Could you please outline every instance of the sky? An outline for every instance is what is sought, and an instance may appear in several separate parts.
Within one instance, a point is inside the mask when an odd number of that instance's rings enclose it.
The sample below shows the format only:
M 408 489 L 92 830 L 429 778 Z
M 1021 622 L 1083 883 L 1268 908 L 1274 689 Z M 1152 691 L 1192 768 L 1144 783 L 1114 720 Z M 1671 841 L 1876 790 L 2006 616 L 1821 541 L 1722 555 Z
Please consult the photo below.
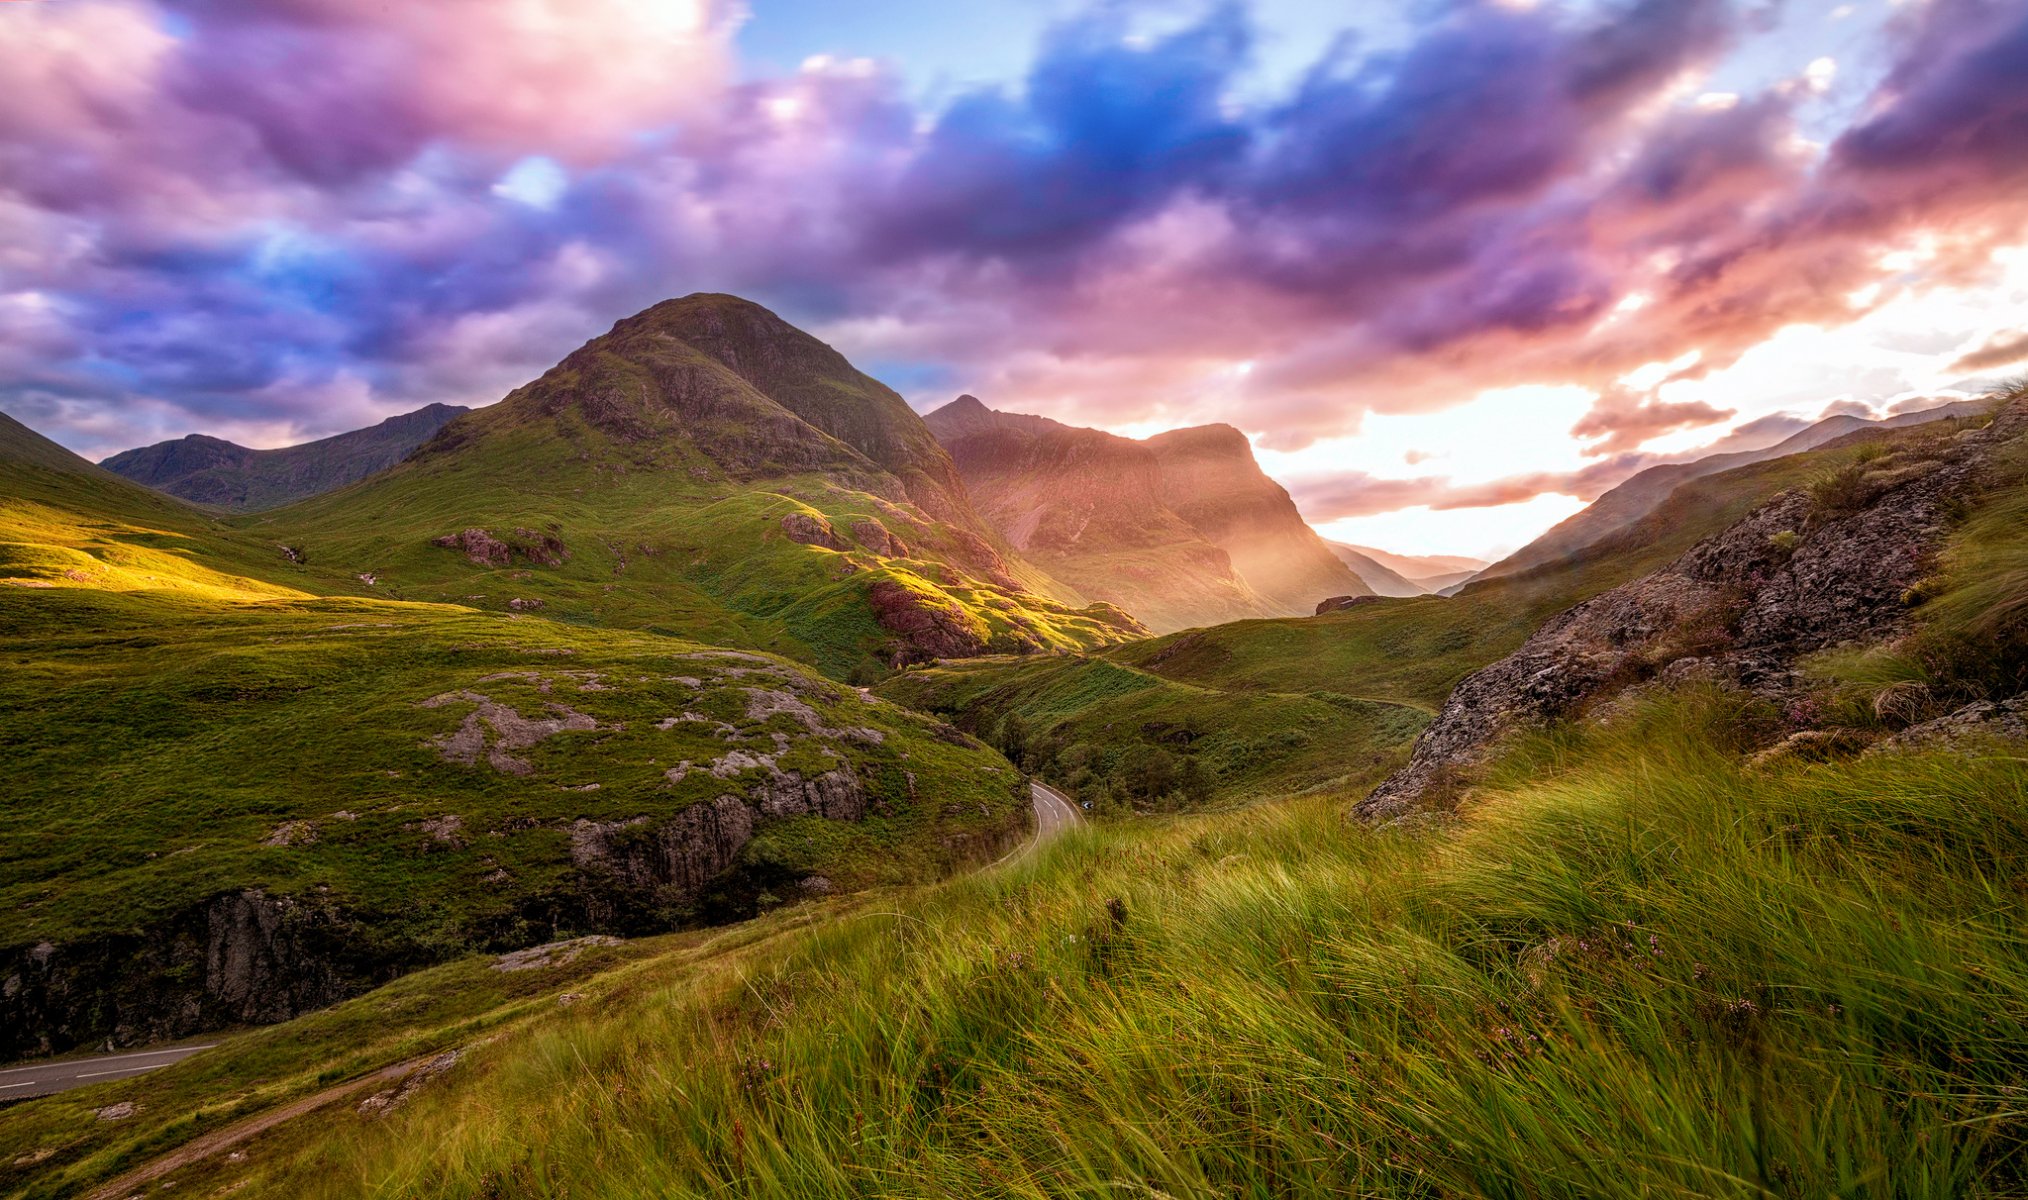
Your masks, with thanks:
M 90 457 L 196 431 L 267 447 L 343 431 L 433 402 L 490 404 L 626 314 L 694 290 L 741 293 L 820 335 L 925 411 L 967 391 L 995 406 L 1136 435 L 1209 421 L 1237 425 L 1324 533 L 1399 551 L 1493 555 L 1516 547 L 1645 465 L 1776 440 L 1827 414 L 1894 412 L 1969 393 L 2028 364 L 2028 0 L 1417 0 L 1329 5 L 1300 0 L 975 0 L 965 5 L 801 0 L 442 0 L 423 6 L 317 0 L 6 0 L 0 12 L 0 409 Z

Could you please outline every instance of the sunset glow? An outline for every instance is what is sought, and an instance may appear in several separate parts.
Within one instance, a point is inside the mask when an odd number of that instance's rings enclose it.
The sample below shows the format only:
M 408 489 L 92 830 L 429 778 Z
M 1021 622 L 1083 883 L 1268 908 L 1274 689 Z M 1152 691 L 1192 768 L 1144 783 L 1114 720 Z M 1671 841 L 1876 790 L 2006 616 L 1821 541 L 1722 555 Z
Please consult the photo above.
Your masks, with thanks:
M 1238 426 L 1325 533 L 1410 552 L 1485 554 L 1515 546 L 1642 467 L 1740 438 L 1768 444 L 1829 412 L 1871 413 L 1964 395 L 2028 362 L 2028 8 L 2011 0 L 1799 1 L 1768 10 L 1714 0 L 1524 3 L 1478 0 L 1329 19 L 1295 2 L 1156 5 L 987 0 L 960 20 L 899 4 L 862 5 L 849 21 L 810 0 L 524 0 L 395 7 L 309 0 L 246 7 L 185 0 L 70 0 L 0 5 L 0 220 L 0 408 L 92 457 L 194 431 L 268 447 L 354 428 L 432 402 L 487 405 L 631 311 L 691 291 L 745 294 L 822 336 L 925 412 L 967 391 L 995 406 L 1133 434 L 1217 421 Z

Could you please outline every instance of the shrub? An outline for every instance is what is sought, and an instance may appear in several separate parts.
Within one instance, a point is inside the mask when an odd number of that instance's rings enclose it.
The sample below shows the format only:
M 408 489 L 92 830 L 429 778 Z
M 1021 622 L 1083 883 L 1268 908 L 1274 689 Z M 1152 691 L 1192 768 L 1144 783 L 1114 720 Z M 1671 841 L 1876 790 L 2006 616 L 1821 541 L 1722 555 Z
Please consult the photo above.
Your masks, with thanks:
M 1870 488 L 1866 484 L 1864 467 L 1856 462 L 1847 464 L 1819 474 L 1809 483 L 1809 492 L 1818 512 L 1830 516 L 1846 515 L 1863 508 L 1870 498 Z
M 1769 541 L 1770 546 L 1785 554 L 1792 554 L 1800 545 L 1802 540 L 1800 534 L 1792 530 L 1785 530 L 1770 536 Z

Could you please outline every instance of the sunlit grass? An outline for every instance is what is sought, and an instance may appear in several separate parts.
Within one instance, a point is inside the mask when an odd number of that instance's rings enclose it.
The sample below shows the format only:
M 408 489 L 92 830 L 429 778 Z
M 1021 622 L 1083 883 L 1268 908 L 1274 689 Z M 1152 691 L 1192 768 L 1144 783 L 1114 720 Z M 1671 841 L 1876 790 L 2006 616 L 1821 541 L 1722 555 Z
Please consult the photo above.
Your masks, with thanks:
M 1321 799 L 1146 828 L 1084 832 L 1032 865 L 948 885 L 805 934 L 737 966 L 627 994 L 486 1050 L 451 1083 L 384 1125 L 355 1122 L 259 1169 L 272 1194 L 480 1196 L 785 1195 L 1998 1195 L 2016 1188 L 2028 1052 L 2028 943 L 2018 929 L 2028 878 L 2028 778 L 2017 761 L 1895 756 L 1761 773 L 1737 765 L 1722 702 L 1696 697 L 1638 711 L 1613 728 L 1540 739 L 1522 748 L 1452 828 L 1419 837 L 1360 829 Z

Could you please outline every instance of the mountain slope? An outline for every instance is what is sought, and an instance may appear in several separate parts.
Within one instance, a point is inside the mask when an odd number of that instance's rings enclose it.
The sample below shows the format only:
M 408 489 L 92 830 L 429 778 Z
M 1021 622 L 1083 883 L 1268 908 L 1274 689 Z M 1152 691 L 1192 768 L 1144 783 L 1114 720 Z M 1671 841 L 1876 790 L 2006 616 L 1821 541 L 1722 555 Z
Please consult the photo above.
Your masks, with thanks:
M 1343 562 L 1379 597 L 1400 598 L 1427 594 L 1428 589 L 1385 566 L 1365 552 L 1340 543 L 1326 542 L 1333 553 Z
M 1805 657 L 1833 648 L 1883 644 L 1908 633 L 1955 526 L 1997 487 L 2019 488 L 2028 463 L 2028 400 L 2015 400 L 2000 409 L 1989 424 L 1871 445 L 1804 489 L 1786 490 L 1661 568 L 1576 605 L 1550 620 L 1513 654 L 1462 680 L 1417 742 L 1411 760 L 1358 805 L 1361 816 L 1385 820 L 1455 802 L 1458 782 L 1485 763 L 1515 731 L 1594 709 L 1630 687 L 1658 679 L 1725 687 L 1783 712 L 1786 731 L 1800 738 L 1824 734 L 1817 683 L 1797 668 Z M 1934 677 L 1902 697 L 1904 706 L 1929 702 L 1942 690 Z M 1995 607 L 2021 632 L 2020 597 Z M 2009 695 L 2028 679 L 2006 680 Z M 1875 716 L 1892 714 L 1875 699 Z
M 957 733 L 775 657 L 654 634 L 578 628 L 533 614 L 330 594 L 368 590 L 351 573 L 275 536 L 265 517 L 237 527 L 87 463 L 8 418 L 0 418 L 0 710 L 7 793 L 0 828 L 0 1057 L 288 1019 L 447 956 L 540 943 L 565 931 L 647 932 L 748 913 L 787 897 L 925 879 L 999 854 L 1026 826 L 1027 793 L 1003 759 Z
M 1009 551 L 971 506 L 952 461 L 918 417 L 890 390 L 852 368 L 841 355 L 757 305 L 727 296 L 700 295 L 666 302 L 619 323 L 501 402 L 455 421 L 397 467 L 362 483 L 258 518 L 312 555 L 370 580 L 379 593 L 549 614 L 580 623 L 682 632 L 813 661 L 835 676 L 928 657 L 1096 646 L 1143 632 L 1119 610 L 1095 605 Z
M 1971 415 L 1983 409 L 1982 401 L 1964 401 L 1876 420 L 1843 415 L 1829 417 L 1773 445 L 1759 449 L 1710 455 L 1692 462 L 1660 465 L 1636 474 L 1510 556 L 1467 578 L 1489 579 L 1524 571 L 1566 556 L 1595 543 L 1647 515 L 1682 484 L 1739 467 L 1808 451 L 1848 435 L 1871 429 L 1900 429 L 1933 421 Z M 1441 590 L 1465 580 L 1453 580 L 1431 590 Z
M 99 465 L 128 479 L 202 505 L 237 511 L 254 511 L 271 508 L 350 484 L 395 464 L 468 408 L 435 403 L 416 411 L 393 417 L 372 427 L 282 449 L 256 450 L 200 434 L 118 453 Z
M 1149 446 L 1101 431 L 1070 427 L 1044 418 L 991 411 L 975 398 L 966 395 L 926 416 L 925 423 L 949 452 L 981 512 L 1020 553 L 1091 598 L 1117 604 L 1158 632 L 1279 613 L 1238 577 L 1227 554 L 1165 506 L 1160 462 Z
M 1287 615 L 1313 613 L 1319 601 L 1336 596 L 1361 596 L 1374 594 L 1303 519 L 1287 492 L 1260 470 L 1245 435 L 1231 426 L 1214 425 L 1167 432 L 1148 439 L 1145 444 L 1155 452 L 1162 469 L 1162 497 L 1170 509 L 1230 556 L 1235 570 L 1259 594 Z

